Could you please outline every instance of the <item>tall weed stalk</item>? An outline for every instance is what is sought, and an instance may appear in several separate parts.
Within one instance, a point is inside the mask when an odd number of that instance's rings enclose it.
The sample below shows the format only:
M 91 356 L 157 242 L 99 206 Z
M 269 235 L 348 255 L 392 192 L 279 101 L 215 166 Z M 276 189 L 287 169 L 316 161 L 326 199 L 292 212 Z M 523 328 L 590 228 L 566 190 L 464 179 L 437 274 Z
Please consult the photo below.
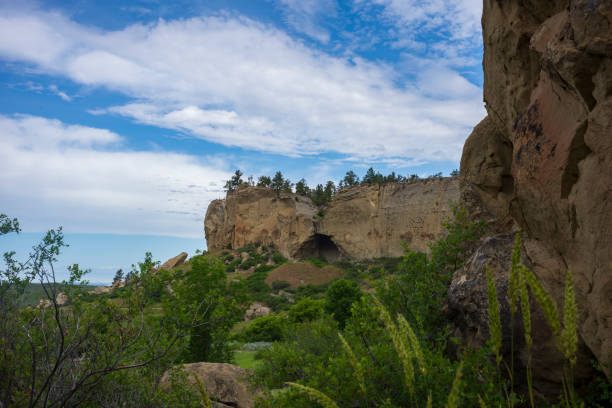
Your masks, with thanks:
M 531 319 L 529 290 L 542 309 L 555 337 L 558 348 L 565 360 L 563 379 L 564 402 L 567 407 L 577 406 L 573 384 L 573 370 L 575 365 L 578 338 L 577 331 L 577 320 L 578 312 L 574 293 L 573 280 L 571 270 L 567 271 L 565 286 L 565 295 L 563 315 L 563 325 L 560 320 L 558 310 L 551 296 L 543 287 L 533 272 L 520 263 L 520 235 L 517 234 L 512 255 L 512 264 L 509 277 L 508 295 L 510 302 L 510 309 L 513 329 L 514 317 L 517 310 L 517 305 L 520 304 L 524 330 L 525 341 L 527 348 L 527 365 L 526 370 L 529 399 L 531 407 L 535 407 L 533 392 L 532 354 L 531 350 L 533 339 L 531 333 Z M 491 337 L 491 343 L 498 367 L 501 360 L 500 350 L 501 346 L 501 326 L 499 312 L 499 305 L 493 280 L 487 267 L 488 312 Z M 514 330 L 512 332 L 510 380 L 513 388 L 514 368 Z M 511 387 L 511 393 L 507 397 L 509 407 L 513 406 L 513 392 Z

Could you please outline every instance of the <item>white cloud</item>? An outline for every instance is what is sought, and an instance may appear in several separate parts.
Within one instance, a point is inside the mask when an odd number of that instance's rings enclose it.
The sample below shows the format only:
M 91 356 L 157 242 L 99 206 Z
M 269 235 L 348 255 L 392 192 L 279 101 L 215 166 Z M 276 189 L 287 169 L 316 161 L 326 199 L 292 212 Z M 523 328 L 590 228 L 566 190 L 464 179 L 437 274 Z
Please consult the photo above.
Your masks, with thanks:
M 64 92 L 60 90 L 57 86 L 52 84 L 53 85 L 49 85 L 48 88 L 51 92 L 58 96 L 63 100 L 67 102 L 69 102 L 73 99 Z
M 240 17 L 207 17 L 168 21 L 161 20 L 151 25 L 134 24 L 122 30 L 105 32 L 80 25 L 60 15 L 43 13 L 23 15 L 6 12 L 0 19 L 0 56 L 7 59 L 28 62 L 44 72 L 64 75 L 82 84 L 105 87 L 137 99 L 125 106 L 103 107 L 93 112 L 110 112 L 126 116 L 140 122 L 183 132 L 215 143 L 286 155 L 305 155 L 325 152 L 338 153 L 361 160 L 458 160 L 463 142 L 472 128 L 484 115 L 480 92 L 449 68 L 423 73 L 422 77 L 433 76 L 441 85 L 435 93 L 417 84 L 398 87 L 396 72 L 388 66 L 355 58 L 349 59 L 330 56 L 308 47 L 274 28 Z M 443 93 L 443 84 L 450 84 L 449 93 Z
M 285 14 L 288 24 L 293 27 L 296 31 L 303 33 L 314 39 L 323 43 L 327 43 L 330 38 L 330 33 L 318 24 L 318 20 L 324 16 L 330 17 L 335 15 L 337 5 L 335 0 L 276 0 L 277 4 L 282 8 Z
M 482 41 L 481 28 L 482 0 L 355 0 L 356 9 L 365 12 L 373 13 L 372 6 L 382 7 L 382 17 L 395 26 L 394 37 L 394 47 L 420 52 L 427 48 L 429 53 L 438 57 L 444 57 L 446 64 L 458 66 L 480 64 L 480 57 L 472 58 L 473 50 L 481 47 Z
M 187 237 L 203 237 L 202 222 L 205 209 L 211 199 L 223 197 L 222 181 L 229 178 L 225 163 L 215 158 L 204 158 L 162 151 L 119 151 L 123 140 L 119 135 L 104 129 L 65 124 L 57 120 L 25 115 L 0 116 L 0 128 L 4 134 L 0 141 L 0 162 L 4 165 L 0 176 L 0 194 L 3 198 L 3 212 L 18 217 L 27 231 L 43 231 L 55 225 L 63 225 L 68 232 L 85 232 L 164 235 Z

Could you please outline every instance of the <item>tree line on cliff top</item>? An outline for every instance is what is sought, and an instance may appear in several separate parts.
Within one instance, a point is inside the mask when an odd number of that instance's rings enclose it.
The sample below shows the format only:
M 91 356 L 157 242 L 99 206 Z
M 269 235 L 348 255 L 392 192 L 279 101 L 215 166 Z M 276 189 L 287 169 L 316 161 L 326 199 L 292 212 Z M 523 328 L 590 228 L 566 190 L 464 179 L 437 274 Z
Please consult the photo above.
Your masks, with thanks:
M 265 176 L 260 176 L 256 182 L 253 176 L 249 176 L 246 181 L 242 178 L 244 174 L 241 170 L 235 170 L 234 175 L 226 182 L 224 187 L 227 192 L 233 192 L 241 185 L 246 185 L 270 188 L 278 194 L 282 192 L 287 192 L 309 197 L 315 205 L 323 205 L 331 201 L 337 191 L 350 187 L 358 185 L 366 185 L 376 184 L 381 185 L 387 183 L 409 183 L 420 179 L 419 175 L 413 174 L 406 176 L 392 172 L 386 176 L 370 167 L 361 180 L 352 170 L 347 171 L 343 179 L 336 185 L 333 181 L 329 180 L 324 184 L 318 184 L 313 188 L 309 187 L 306 180 L 302 178 L 295 184 L 290 181 L 290 179 L 283 176 L 282 172 L 277 171 L 273 177 Z M 439 178 L 443 177 L 441 172 L 430 175 L 428 178 Z M 459 176 L 458 170 L 453 170 L 449 176 Z

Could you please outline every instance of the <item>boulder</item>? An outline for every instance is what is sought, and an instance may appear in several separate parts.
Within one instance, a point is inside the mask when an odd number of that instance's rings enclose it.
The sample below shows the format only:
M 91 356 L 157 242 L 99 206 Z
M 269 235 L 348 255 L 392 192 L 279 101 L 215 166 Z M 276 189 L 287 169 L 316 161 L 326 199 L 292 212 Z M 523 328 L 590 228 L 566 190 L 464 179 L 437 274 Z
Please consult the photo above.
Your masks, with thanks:
M 188 255 L 186 252 L 181 252 L 181 253 L 174 257 L 169 259 L 165 262 L 159 267 L 159 270 L 164 270 L 168 271 L 174 268 L 184 264 L 185 260 L 187 259 Z
M 250 305 L 245 314 L 246 319 L 253 319 L 257 317 L 266 316 L 270 314 L 271 313 L 271 309 L 260 302 L 254 302 L 254 303 Z
M 202 383 L 206 391 L 216 407 L 251 408 L 254 406 L 254 401 L 253 394 L 248 390 L 246 380 L 246 372 L 241 368 L 231 364 L 223 363 L 219 363 L 197 362 L 199 363 L 184 364 L 183 369 L 187 374 L 187 381 L 192 386 L 196 387 L 196 381 L 193 376 L 195 375 Z M 168 370 L 159 381 L 162 388 L 168 386 L 170 379 L 170 373 Z

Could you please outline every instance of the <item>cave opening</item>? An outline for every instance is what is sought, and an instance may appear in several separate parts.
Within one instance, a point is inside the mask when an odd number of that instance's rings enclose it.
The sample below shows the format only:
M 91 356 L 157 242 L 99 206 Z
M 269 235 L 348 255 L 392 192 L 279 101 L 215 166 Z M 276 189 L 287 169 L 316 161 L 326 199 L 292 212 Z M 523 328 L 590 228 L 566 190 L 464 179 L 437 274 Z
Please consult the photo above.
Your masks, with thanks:
M 296 253 L 294 257 L 298 259 L 313 258 L 322 258 L 329 262 L 333 262 L 341 260 L 344 258 L 338 247 L 333 241 L 330 236 L 316 233 L 304 243 Z

